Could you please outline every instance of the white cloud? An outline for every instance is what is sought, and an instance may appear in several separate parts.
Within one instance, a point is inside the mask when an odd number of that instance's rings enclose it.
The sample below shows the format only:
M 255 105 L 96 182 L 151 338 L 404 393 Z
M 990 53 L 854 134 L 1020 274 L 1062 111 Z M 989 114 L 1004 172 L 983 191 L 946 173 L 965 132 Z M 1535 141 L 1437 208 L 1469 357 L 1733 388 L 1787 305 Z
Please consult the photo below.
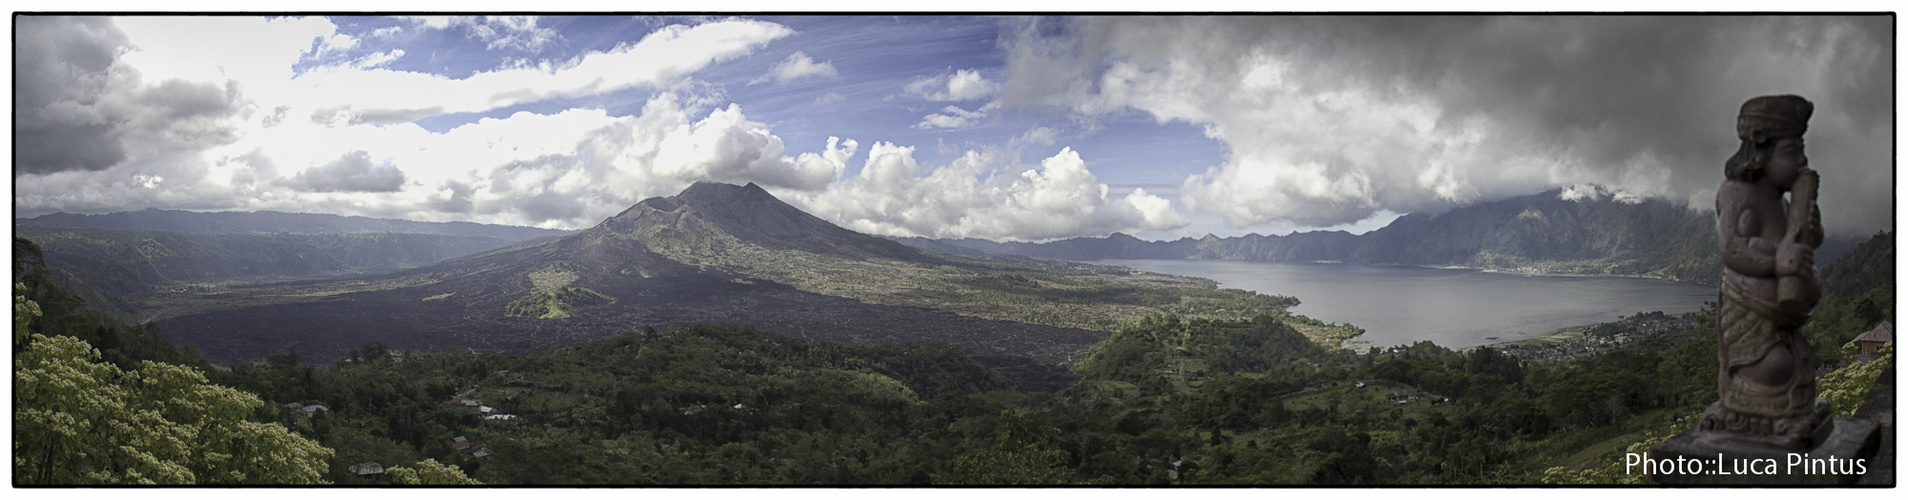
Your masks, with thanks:
M 512 49 L 536 52 L 561 36 L 552 28 L 539 26 L 540 18 L 536 16 L 396 16 L 409 22 L 414 27 L 426 30 L 442 30 L 456 27 L 464 29 L 468 38 L 486 42 L 486 50 Z M 402 25 L 377 29 L 371 33 L 372 37 L 387 39 L 403 30 Z
M 924 130 L 933 129 L 955 129 L 972 127 L 988 116 L 987 110 L 992 109 L 985 107 L 975 111 L 967 111 L 955 106 L 951 105 L 944 108 L 938 113 L 929 114 L 911 128 Z
M 404 32 L 404 26 L 389 26 L 391 27 L 380 28 L 372 31 L 369 36 L 376 39 L 387 40 L 394 38 L 395 36 Z
M 737 107 L 712 108 L 709 101 L 673 90 L 682 77 L 717 61 L 738 58 L 791 31 L 776 24 L 734 20 L 665 27 L 639 41 L 558 64 L 489 72 L 459 80 L 381 68 L 403 54 L 397 50 L 357 56 L 295 76 L 290 68 L 327 47 L 348 43 L 327 20 L 224 17 L 28 18 L 21 29 L 37 34 L 15 54 L 20 69 L 34 69 L 15 92 L 25 121 L 15 121 L 18 137 L 46 134 L 45 149 L 16 151 L 15 209 L 26 215 L 59 211 L 98 213 L 154 207 L 212 210 L 281 210 L 434 220 L 462 220 L 569 227 L 589 226 L 647 196 L 670 195 L 696 180 L 759 183 L 784 189 L 818 189 L 840 176 L 840 161 L 855 150 L 853 143 L 791 158 L 765 125 L 748 120 Z M 635 86 L 664 87 L 639 115 L 620 118 L 585 109 L 484 119 L 439 134 L 407 121 L 440 113 L 486 110 L 548 96 L 602 93 Z M 199 36 L 216 32 L 247 41 Z M 61 137 L 89 147 L 62 147 Z
M 539 17 L 535 16 L 460 16 L 449 19 L 449 25 L 465 26 L 470 31 L 468 36 L 487 42 L 487 49 L 492 50 L 507 48 L 535 52 L 552 42 L 559 36 L 554 29 L 538 26 Z
M 1041 126 L 1030 129 L 1014 140 L 1014 142 L 1022 144 L 1030 144 L 1053 145 L 1058 133 L 1057 129 Z
M 794 80 L 809 77 L 833 78 L 839 76 L 837 71 L 830 61 L 817 62 L 803 52 L 796 52 L 770 69 L 769 73 L 749 83 L 753 84 L 768 81 L 783 83 Z
M 428 29 L 444 29 L 450 26 L 453 22 L 453 16 L 401 16 L 401 18 L 409 20 L 417 27 Z
M 999 91 L 1000 85 L 985 78 L 975 69 L 961 69 L 952 74 L 918 78 L 906 86 L 906 94 L 934 101 L 971 101 L 987 98 Z
M 434 114 L 481 111 L 557 97 L 580 97 L 639 87 L 656 87 L 720 61 L 741 57 L 770 41 L 793 33 L 787 28 L 776 24 L 742 20 L 728 20 L 693 26 L 672 25 L 661 29 L 632 44 L 622 45 L 605 52 L 592 52 L 561 64 L 544 61 L 536 65 L 505 68 L 455 79 L 430 74 L 374 68 L 366 69 L 338 66 L 314 69 L 278 86 L 285 90 L 279 101 L 299 106 L 291 112 L 295 116 L 317 112 L 345 117 L 396 113 L 415 119 Z
M 1164 199 L 1139 189 L 1121 198 L 1108 197 L 1108 186 L 1098 182 L 1077 153 L 1066 148 L 1026 170 L 999 151 L 969 151 L 947 165 L 926 169 L 913 158 L 914 148 L 882 142 L 873 145 L 860 172 L 817 193 L 781 192 L 777 195 L 813 214 L 859 232 L 900 236 L 1040 240 L 1125 231 L 1162 230 L 1185 226 L 1189 221 Z
M 358 69 L 366 69 L 386 65 L 404 56 L 406 51 L 400 49 L 395 49 L 385 52 L 379 52 L 366 55 L 352 62 L 351 67 Z
M 392 164 L 374 164 L 366 151 L 358 150 L 346 154 L 327 164 L 305 170 L 286 180 L 284 184 L 297 190 L 311 192 L 395 192 L 403 186 L 405 179 L 403 172 Z
M 694 123 L 671 127 L 660 139 L 652 164 L 652 171 L 658 175 L 685 182 L 700 180 L 721 180 L 739 183 L 759 182 L 767 186 L 809 190 L 819 189 L 840 175 L 839 167 L 822 162 L 792 162 L 782 156 L 784 149 L 781 139 L 771 134 L 765 125 L 749 121 L 742 115 L 739 106 L 732 104 L 725 108 L 714 111 L 708 117 Z

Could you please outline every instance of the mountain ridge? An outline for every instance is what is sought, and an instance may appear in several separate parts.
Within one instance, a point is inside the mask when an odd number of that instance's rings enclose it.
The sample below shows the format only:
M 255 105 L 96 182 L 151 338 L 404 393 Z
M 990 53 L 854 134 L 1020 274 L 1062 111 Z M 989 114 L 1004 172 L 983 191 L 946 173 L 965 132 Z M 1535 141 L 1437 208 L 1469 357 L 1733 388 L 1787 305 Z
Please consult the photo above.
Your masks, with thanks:
M 93 215 L 58 212 L 31 218 L 15 218 L 15 226 L 94 227 L 146 231 L 160 231 L 191 234 L 240 234 L 263 233 L 319 234 L 399 233 L 494 238 L 516 241 L 543 236 L 567 234 L 572 231 L 458 221 L 450 222 L 432 222 L 339 215 L 266 211 L 240 212 L 198 212 L 149 208 L 144 210 Z
M 1101 238 L 1085 237 L 1037 243 L 955 239 L 893 238 L 899 242 L 937 251 L 956 251 L 968 255 L 1014 255 L 1080 261 L 1115 259 L 1236 260 L 1286 262 L 1330 262 L 1472 268 L 1528 274 L 1633 276 L 1713 284 L 1722 269 L 1715 242 L 1713 211 L 1693 210 L 1661 198 L 1627 203 L 1604 197 L 1563 200 L 1561 188 L 1455 209 L 1436 215 L 1408 214 L 1381 228 L 1357 236 L 1343 231 L 1317 231 L 1268 236 L 1255 234 L 1222 238 L 1214 235 L 1166 241 L 1146 241 L 1120 232 Z M 1853 249 L 1862 239 L 1832 236 L 1817 253 L 1818 266 L 1825 266 Z

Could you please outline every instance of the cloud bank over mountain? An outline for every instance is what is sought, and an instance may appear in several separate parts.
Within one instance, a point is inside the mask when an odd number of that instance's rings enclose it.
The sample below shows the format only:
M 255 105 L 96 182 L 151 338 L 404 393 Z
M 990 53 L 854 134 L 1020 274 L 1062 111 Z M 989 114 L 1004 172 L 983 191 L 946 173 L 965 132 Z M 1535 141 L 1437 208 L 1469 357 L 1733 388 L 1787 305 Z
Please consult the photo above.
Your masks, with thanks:
M 1667 197 L 1707 206 L 1719 181 L 1720 162 L 1734 149 L 1733 119 L 1740 102 L 1757 95 L 1795 92 L 1818 104 L 1808 150 L 1825 181 L 1824 219 L 1842 227 L 1883 227 L 1891 222 L 1893 69 L 1888 18 L 1745 16 L 1664 17 L 1430 16 L 1330 18 L 1279 15 L 1273 17 L 1098 17 L 1027 20 L 1012 37 L 1003 104 L 1058 107 L 1087 120 L 1128 110 L 1144 112 L 1159 121 L 1193 123 L 1230 149 L 1226 162 L 1184 179 L 1181 201 L 1190 209 L 1214 212 L 1241 226 L 1285 219 L 1314 227 L 1353 222 L 1380 211 L 1433 211 L 1573 184 L 1600 183 L 1627 195 Z

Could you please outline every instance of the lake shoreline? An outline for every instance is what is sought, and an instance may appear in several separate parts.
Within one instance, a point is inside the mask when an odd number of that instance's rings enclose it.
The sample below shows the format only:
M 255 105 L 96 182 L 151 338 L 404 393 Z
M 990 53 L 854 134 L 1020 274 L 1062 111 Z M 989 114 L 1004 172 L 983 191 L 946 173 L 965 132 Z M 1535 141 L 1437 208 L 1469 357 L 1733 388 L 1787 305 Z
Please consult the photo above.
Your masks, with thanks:
M 1104 259 L 1095 263 L 1121 266 L 1143 271 L 1214 279 L 1221 287 L 1296 297 L 1301 302 L 1289 312 L 1329 323 L 1354 326 L 1363 332 L 1332 344 L 1349 349 L 1388 348 L 1427 340 L 1454 350 L 1517 344 L 1541 345 L 1558 342 L 1559 336 L 1649 310 L 1675 314 L 1698 310 L 1705 301 L 1714 300 L 1715 289 L 1711 286 L 1647 276 L 1585 275 L 1522 272 L 1531 269 L 1484 269 L 1460 266 L 1179 259 Z

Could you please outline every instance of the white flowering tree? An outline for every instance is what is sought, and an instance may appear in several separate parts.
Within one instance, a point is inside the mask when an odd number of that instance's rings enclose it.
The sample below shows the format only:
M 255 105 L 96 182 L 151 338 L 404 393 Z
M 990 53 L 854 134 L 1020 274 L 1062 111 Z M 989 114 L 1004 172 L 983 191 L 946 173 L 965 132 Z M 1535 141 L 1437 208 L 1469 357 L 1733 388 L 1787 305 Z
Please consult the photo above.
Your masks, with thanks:
M 37 305 L 23 297 L 16 286 L 15 311 L 14 439 L 14 480 L 16 485 L 155 484 L 319 484 L 332 451 L 279 425 L 247 421 L 245 417 L 264 403 L 253 395 L 209 383 L 202 373 L 190 368 L 147 361 L 129 372 L 99 360 L 99 352 L 84 341 L 64 336 L 48 337 L 27 332 L 28 321 L 39 313 Z

